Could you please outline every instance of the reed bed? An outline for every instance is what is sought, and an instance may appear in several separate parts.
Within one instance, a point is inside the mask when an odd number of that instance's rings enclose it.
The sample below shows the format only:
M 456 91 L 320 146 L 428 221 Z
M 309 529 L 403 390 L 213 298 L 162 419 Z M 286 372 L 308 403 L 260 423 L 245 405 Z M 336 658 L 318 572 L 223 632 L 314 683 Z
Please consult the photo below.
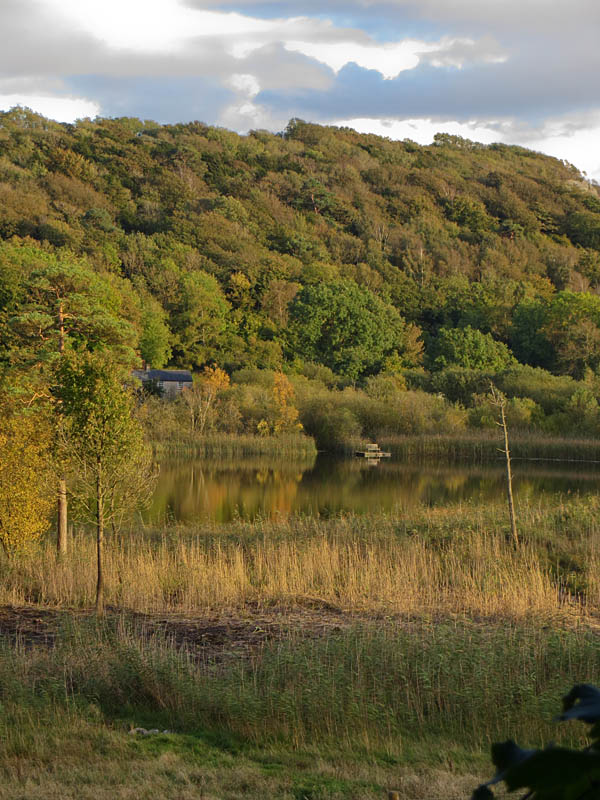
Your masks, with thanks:
M 394 457 L 406 459 L 442 459 L 448 463 L 463 462 L 482 464 L 504 458 L 499 449 L 502 445 L 496 431 L 482 431 L 475 433 L 462 432 L 455 435 L 433 434 L 424 434 L 416 436 L 381 436 L 378 443 L 384 448 L 392 451 Z M 600 440 L 585 438 L 564 438 L 524 432 L 514 432 L 510 438 L 511 457 L 516 460 L 521 459 L 593 462 L 600 463 Z
M 596 498 L 566 500 L 518 506 L 522 547 L 513 548 L 503 505 L 470 506 L 322 519 L 312 517 L 154 528 L 135 527 L 107 543 L 105 576 L 110 610 L 105 619 L 69 614 L 68 609 L 93 606 L 95 583 L 93 535 L 80 531 L 67 557 L 58 560 L 50 540 L 25 557 L 1 562 L 0 603 L 33 603 L 65 608 L 64 625 L 50 645 L 40 639 L 0 640 L 0 800 L 128 800 L 132 797 L 237 798 L 377 799 L 394 787 L 413 800 L 463 797 L 489 773 L 489 743 L 512 737 L 525 747 L 549 742 L 581 747 L 582 725 L 551 723 L 564 693 L 575 683 L 600 683 L 600 644 L 594 618 L 600 611 L 600 513 Z M 275 604 L 295 610 L 309 603 L 309 615 L 282 615 L 278 638 L 244 649 L 176 645 L 151 615 L 144 623 L 126 610 L 186 614 L 192 626 L 194 615 L 231 610 L 251 619 L 256 606 Z M 318 627 L 319 603 L 357 613 L 340 616 L 341 625 Z M 143 738 L 128 735 L 137 725 L 168 732 Z
M 576 500 L 552 506 L 522 505 L 518 510 L 523 545 L 513 548 L 503 507 L 460 507 L 417 511 L 407 517 L 385 514 L 332 518 L 294 518 L 217 526 L 211 525 L 130 531 L 106 546 L 105 571 L 106 597 L 109 605 L 138 611 L 179 612 L 242 607 L 248 604 L 292 604 L 318 601 L 352 611 L 402 614 L 461 613 L 521 617 L 529 614 L 590 613 L 600 612 L 600 541 L 597 502 Z M 52 542 L 45 543 L 26 558 L 2 563 L 1 604 L 39 603 L 50 606 L 85 607 L 92 605 L 95 591 L 95 546 L 91 534 L 77 536 L 68 556 L 57 561 Z
M 202 456 L 223 459 L 246 456 L 264 455 L 275 459 L 300 458 L 314 458 L 317 452 L 314 439 L 302 434 L 284 434 L 277 436 L 260 436 L 248 434 L 232 434 L 218 433 L 199 436 L 183 436 L 179 438 L 171 438 L 161 439 L 153 442 L 153 448 L 156 454 L 174 455 L 178 454 Z
M 385 751 L 399 757 L 420 742 L 455 742 L 456 750 L 485 750 L 490 742 L 510 734 L 528 744 L 539 744 L 550 736 L 564 742 L 578 741 L 583 732 L 576 727 L 551 724 L 561 694 L 575 681 L 595 681 L 600 673 L 600 644 L 592 631 L 552 630 L 533 624 L 479 625 L 463 621 L 413 624 L 409 628 L 387 623 L 357 625 L 324 638 L 308 638 L 293 630 L 281 640 L 267 644 L 249 660 L 196 659 L 191 652 L 174 649 L 166 639 L 122 619 L 101 624 L 78 624 L 65 629 L 54 647 L 5 647 L 0 652 L 0 697 L 13 713 L 40 703 L 101 719 L 109 718 L 133 722 L 153 713 L 156 724 L 178 733 L 219 732 L 230 740 L 264 746 L 282 741 L 297 748 L 317 744 L 333 744 L 338 750 Z M 7 707 L 0 725 L 0 761 L 16 749 L 24 732 L 10 723 L 11 713 Z

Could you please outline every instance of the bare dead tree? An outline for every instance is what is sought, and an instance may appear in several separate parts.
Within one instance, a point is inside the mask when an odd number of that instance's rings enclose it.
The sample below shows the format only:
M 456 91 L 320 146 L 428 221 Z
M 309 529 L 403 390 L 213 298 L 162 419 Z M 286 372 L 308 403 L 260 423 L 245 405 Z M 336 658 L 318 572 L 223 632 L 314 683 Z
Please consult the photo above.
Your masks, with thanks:
M 512 487 L 512 475 L 508 433 L 505 410 L 507 401 L 505 395 L 501 392 L 492 384 L 490 384 L 490 398 L 493 405 L 499 409 L 500 420 L 495 423 L 502 428 L 504 440 L 504 449 L 499 448 L 499 451 L 505 454 L 507 496 L 511 528 L 512 539 L 515 547 L 518 547 L 520 543 L 517 528 Z

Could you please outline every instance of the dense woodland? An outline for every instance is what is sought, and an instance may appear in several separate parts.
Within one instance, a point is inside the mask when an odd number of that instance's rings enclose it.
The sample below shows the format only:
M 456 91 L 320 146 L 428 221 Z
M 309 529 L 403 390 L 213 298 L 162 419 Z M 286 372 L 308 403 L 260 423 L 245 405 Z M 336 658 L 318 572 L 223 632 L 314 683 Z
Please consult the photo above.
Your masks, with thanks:
M 280 135 L 256 130 L 244 136 L 200 123 L 165 125 L 128 118 L 56 123 L 19 107 L 0 115 L 0 358 L 4 403 L 32 403 L 31 398 L 51 396 L 58 355 L 104 352 L 125 369 L 142 364 L 191 368 L 198 376 L 198 397 L 169 410 L 150 397 L 141 413 L 154 435 L 168 437 L 176 430 L 277 433 L 303 427 L 323 444 L 358 437 L 494 425 L 487 397 L 491 380 L 508 395 L 511 426 L 588 435 L 600 434 L 600 191 L 570 164 L 516 146 L 480 144 L 440 133 L 430 147 L 292 120 Z

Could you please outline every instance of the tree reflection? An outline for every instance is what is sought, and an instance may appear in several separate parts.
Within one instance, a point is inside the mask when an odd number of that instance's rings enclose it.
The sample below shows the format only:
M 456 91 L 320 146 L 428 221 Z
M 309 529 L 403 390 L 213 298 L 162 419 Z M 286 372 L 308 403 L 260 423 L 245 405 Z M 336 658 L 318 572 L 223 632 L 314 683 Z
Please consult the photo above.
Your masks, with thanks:
M 163 462 L 152 505 L 146 515 L 146 521 L 154 523 L 200 519 L 227 522 L 237 518 L 252 520 L 300 513 L 325 516 L 342 512 L 399 511 L 421 505 L 439 506 L 470 502 L 493 502 L 503 497 L 504 477 L 502 464 L 480 467 L 390 462 L 371 465 L 361 459 L 321 457 L 299 461 L 275 462 L 267 457 L 222 460 L 176 460 Z M 515 470 L 515 493 L 530 500 L 546 493 L 571 492 L 597 492 L 600 487 L 600 471 L 572 471 L 541 464 L 521 464 Z

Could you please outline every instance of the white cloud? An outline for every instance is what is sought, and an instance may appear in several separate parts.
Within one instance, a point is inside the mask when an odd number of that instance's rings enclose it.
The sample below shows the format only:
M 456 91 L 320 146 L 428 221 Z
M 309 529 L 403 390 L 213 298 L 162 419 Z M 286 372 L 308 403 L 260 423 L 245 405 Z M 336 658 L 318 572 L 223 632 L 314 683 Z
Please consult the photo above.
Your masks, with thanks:
M 340 28 L 329 21 L 314 17 L 298 17 L 262 19 L 238 13 L 207 10 L 184 5 L 182 0 L 54 0 L 37 0 L 41 5 L 68 25 L 114 49 L 139 54 L 180 54 L 192 45 L 198 51 L 217 41 L 222 41 L 222 50 L 237 60 L 243 60 L 262 47 L 281 43 L 288 52 L 299 53 L 327 65 L 336 73 L 351 61 L 362 67 L 379 71 L 386 79 L 396 78 L 402 71 L 416 68 L 423 55 L 439 53 L 437 60 L 430 58 L 430 63 L 441 66 L 460 66 L 479 49 L 476 60 L 498 59 L 498 46 L 487 38 L 480 44 L 469 38 L 444 37 L 436 42 L 405 39 L 394 42 L 378 43 L 361 30 Z M 491 45 L 491 53 L 485 54 Z
M 261 129 L 273 131 L 282 131 L 288 121 L 287 116 L 273 114 L 270 109 L 254 102 L 250 99 L 241 98 L 239 102 L 231 104 L 223 109 L 217 121 L 219 125 L 243 134 L 252 129 Z
M 419 54 L 436 49 L 436 46 L 413 40 L 406 40 L 398 43 L 368 46 L 351 41 L 331 42 L 287 41 L 284 46 L 288 51 L 299 52 L 326 64 L 337 73 L 347 64 L 353 62 L 364 68 L 377 70 L 387 79 L 395 78 L 402 71 L 416 67 L 419 62 Z
M 411 39 L 406 39 L 398 42 L 379 44 L 373 41 L 362 43 L 350 40 L 344 41 L 287 41 L 284 46 L 288 51 L 299 52 L 326 64 L 337 74 L 346 64 L 354 62 L 362 68 L 379 71 L 387 81 L 396 78 L 402 71 L 415 69 L 425 55 L 429 56 L 426 60 L 432 65 L 438 67 L 452 66 L 460 68 L 468 61 L 476 60 L 486 63 L 500 63 L 506 60 L 506 56 L 489 36 L 479 42 L 467 38 L 457 39 L 444 37 L 436 42 L 428 42 Z
M 258 80 L 254 75 L 248 74 L 243 74 L 235 73 L 226 81 L 227 85 L 235 91 L 252 98 L 260 92 L 260 84 Z
M 18 105 L 26 107 L 48 118 L 61 122 L 73 122 L 78 119 L 89 117 L 93 118 L 100 114 L 100 107 L 98 103 L 82 98 L 31 95 L 18 93 L 20 94 L 0 94 L 0 109 L 7 110 Z
M 410 119 L 406 120 L 357 118 L 358 119 L 337 120 L 331 124 L 352 128 L 361 133 L 371 133 L 397 140 L 410 139 L 420 144 L 430 144 L 433 140 L 434 135 L 439 132 L 444 132 L 484 143 L 491 143 L 499 140 L 498 131 L 475 122 L 462 123 L 454 121 L 436 121 L 429 119 Z
M 142 53 L 158 53 L 179 50 L 186 41 L 194 38 L 229 37 L 264 34 L 279 26 L 280 23 L 262 20 L 235 13 L 226 13 L 192 9 L 176 0 L 37 0 L 70 24 L 104 42 L 111 47 Z
M 477 62 L 491 64 L 503 63 L 508 60 L 508 56 L 495 40 L 488 35 L 478 40 L 467 38 L 447 39 L 441 41 L 438 47 L 431 51 L 428 61 L 433 67 L 453 67 L 461 69 L 465 64 Z

